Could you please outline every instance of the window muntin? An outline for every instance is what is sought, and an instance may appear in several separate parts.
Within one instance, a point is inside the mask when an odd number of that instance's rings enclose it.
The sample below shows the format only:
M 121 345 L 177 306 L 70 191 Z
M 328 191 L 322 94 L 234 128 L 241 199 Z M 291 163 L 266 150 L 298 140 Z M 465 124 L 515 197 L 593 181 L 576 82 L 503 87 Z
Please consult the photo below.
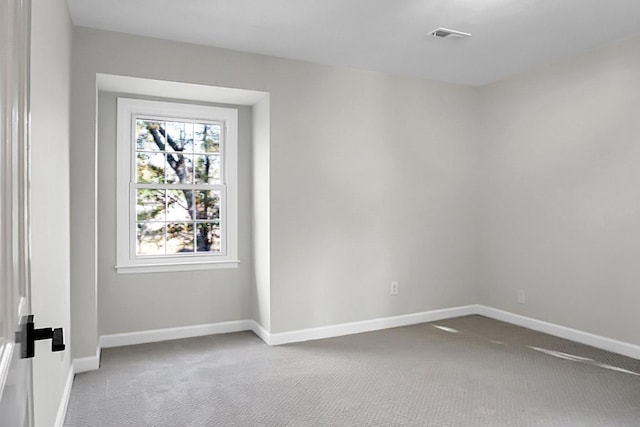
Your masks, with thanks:
M 123 242 L 118 243 L 118 269 L 136 266 L 190 264 L 237 262 L 236 188 L 237 170 L 237 111 L 233 109 L 118 98 L 119 165 L 128 164 L 128 177 L 122 177 L 119 171 L 119 200 L 124 199 L 120 194 L 124 189 L 121 181 L 126 180 L 129 192 L 126 221 L 119 205 L 118 239 L 124 239 L 123 223 L 127 222 L 128 257 L 121 256 L 125 250 Z
M 220 218 L 221 205 L 226 195 L 226 189 L 221 178 L 221 160 L 224 143 L 222 130 L 223 124 L 218 122 L 206 123 L 162 120 L 158 118 L 135 118 L 135 158 L 136 179 L 134 185 L 136 193 L 136 257 L 187 254 L 222 253 L 222 234 Z

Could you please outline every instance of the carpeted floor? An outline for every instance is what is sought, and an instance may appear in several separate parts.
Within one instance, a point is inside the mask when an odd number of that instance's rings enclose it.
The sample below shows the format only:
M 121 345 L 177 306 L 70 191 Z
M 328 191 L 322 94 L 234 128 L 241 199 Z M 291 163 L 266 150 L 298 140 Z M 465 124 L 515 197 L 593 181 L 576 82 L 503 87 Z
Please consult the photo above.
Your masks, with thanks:
M 469 316 L 431 323 L 303 343 L 269 347 L 249 332 L 204 337 L 102 350 L 101 370 L 76 375 L 74 382 L 65 427 L 124 426 L 293 426 L 598 426 L 640 426 L 640 361 L 478 316 Z

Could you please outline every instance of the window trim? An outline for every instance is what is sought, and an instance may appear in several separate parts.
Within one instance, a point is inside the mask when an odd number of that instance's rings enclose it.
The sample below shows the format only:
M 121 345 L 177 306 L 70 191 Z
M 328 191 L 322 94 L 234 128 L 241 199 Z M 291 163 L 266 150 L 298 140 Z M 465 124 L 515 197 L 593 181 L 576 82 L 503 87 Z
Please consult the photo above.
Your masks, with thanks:
M 238 110 L 232 108 L 118 97 L 117 102 L 117 147 L 116 208 L 117 214 L 116 223 L 116 244 L 117 260 L 116 269 L 118 273 L 142 273 L 229 268 L 236 268 L 239 262 L 238 255 L 237 169 L 238 133 Z M 222 246 L 226 253 L 214 255 L 202 254 L 150 256 L 136 257 L 135 252 L 135 215 L 136 211 L 135 174 L 135 121 L 137 117 L 159 117 L 192 121 L 222 122 L 224 131 L 222 158 L 222 185 L 214 185 L 212 189 L 226 188 L 226 194 L 221 201 L 220 223 L 223 231 Z

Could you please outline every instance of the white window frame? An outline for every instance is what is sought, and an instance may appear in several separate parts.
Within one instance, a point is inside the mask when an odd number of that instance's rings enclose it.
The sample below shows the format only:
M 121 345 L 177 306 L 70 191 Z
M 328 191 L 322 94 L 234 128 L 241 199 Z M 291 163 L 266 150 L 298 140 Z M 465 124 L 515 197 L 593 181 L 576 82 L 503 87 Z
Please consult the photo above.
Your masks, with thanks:
M 237 176 L 238 109 L 159 101 L 127 98 L 117 98 L 117 262 L 116 269 L 118 273 L 141 273 L 228 268 L 235 268 L 239 262 L 238 255 Z M 136 188 L 135 147 L 136 149 L 135 126 L 136 119 L 150 117 L 165 120 L 185 120 L 223 123 L 222 168 L 222 183 L 211 189 L 223 191 L 225 195 L 221 197 L 220 214 L 221 240 L 221 252 L 217 254 L 208 254 L 198 253 L 174 255 L 136 256 Z

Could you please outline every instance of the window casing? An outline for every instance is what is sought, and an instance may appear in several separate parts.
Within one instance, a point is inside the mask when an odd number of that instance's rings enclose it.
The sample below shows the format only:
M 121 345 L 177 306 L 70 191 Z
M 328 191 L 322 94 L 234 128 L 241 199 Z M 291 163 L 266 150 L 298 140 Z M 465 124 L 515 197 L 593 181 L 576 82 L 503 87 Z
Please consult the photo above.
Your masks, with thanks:
M 237 243 L 237 109 L 125 98 L 117 98 L 117 268 L 119 273 L 167 271 L 237 267 Z

